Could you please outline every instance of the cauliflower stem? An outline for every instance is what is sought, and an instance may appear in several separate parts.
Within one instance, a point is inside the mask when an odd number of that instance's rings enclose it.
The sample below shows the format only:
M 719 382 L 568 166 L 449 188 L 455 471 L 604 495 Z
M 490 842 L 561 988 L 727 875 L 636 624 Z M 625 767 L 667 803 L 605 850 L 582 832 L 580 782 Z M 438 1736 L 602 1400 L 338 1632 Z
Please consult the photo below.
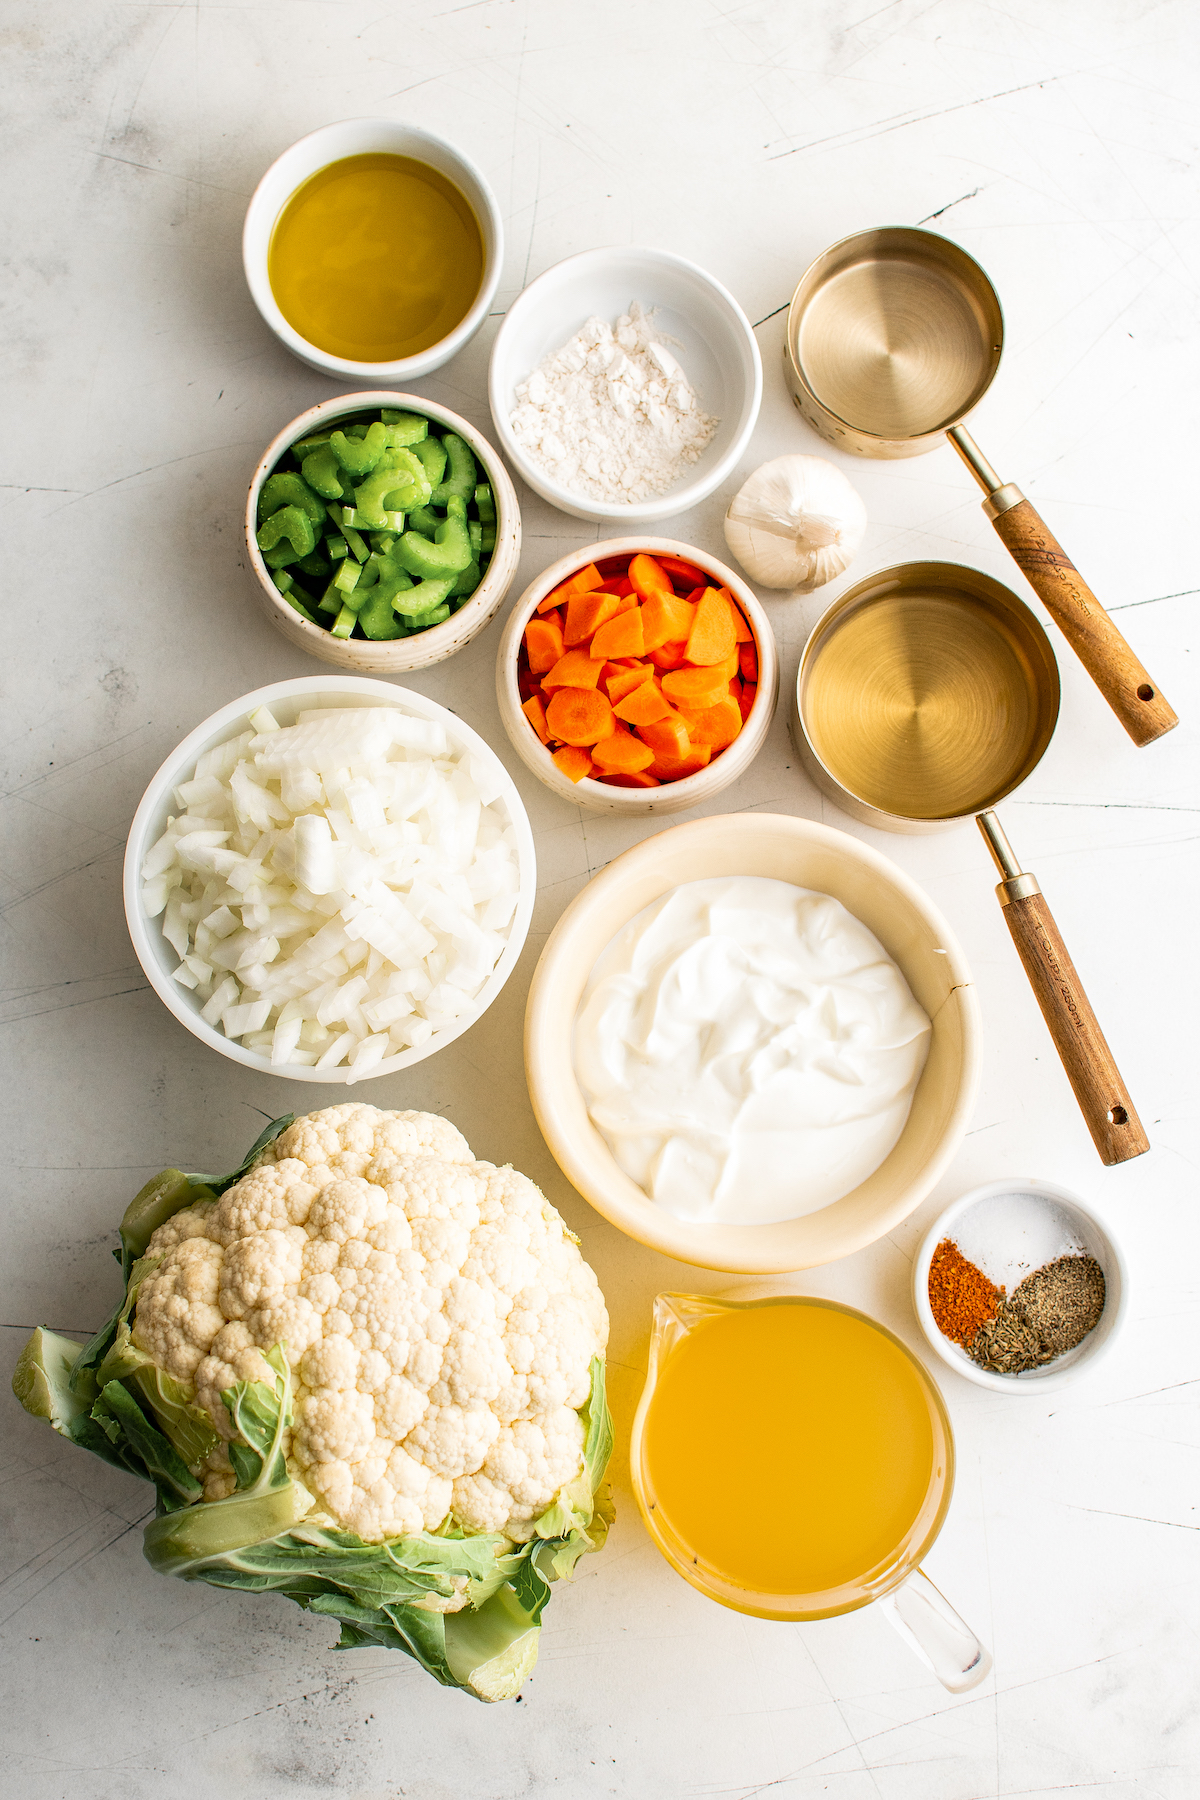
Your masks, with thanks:
M 559 1218 L 524 1177 L 477 1162 L 454 1129 L 434 1116 L 342 1106 L 300 1121 L 274 1120 L 236 1171 L 222 1178 L 164 1170 L 131 1201 L 120 1228 L 124 1296 L 105 1326 L 84 1347 L 41 1328 L 30 1337 L 12 1382 L 22 1405 L 72 1442 L 155 1484 L 158 1516 L 145 1528 L 145 1557 L 158 1572 L 251 1592 L 274 1591 L 341 1624 L 340 1649 L 373 1646 L 402 1650 L 443 1684 L 489 1702 L 513 1697 L 534 1666 L 550 1583 L 571 1573 L 582 1554 L 601 1548 L 613 1513 L 603 1478 L 613 1443 L 602 1354 L 606 1323 L 596 1284 Z M 419 1337 L 385 1363 L 373 1338 L 335 1332 L 317 1340 L 303 1311 L 306 1294 L 342 1305 L 330 1270 L 365 1266 L 357 1241 L 380 1266 L 403 1238 L 401 1201 L 459 1312 L 432 1316 L 434 1351 Z M 258 1317 L 230 1287 L 229 1264 L 307 1212 L 316 1277 L 273 1299 L 272 1322 L 309 1325 L 307 1348 L 283 1334 L 268 1348 L 237 1320 Z M 197 1332 L 184 1305 L 189 1270 L 219 1224 L 226 1247 L 221 1301 L 196 1348 L 179 1330 Z M 386 1434 L 405 1446 L 383 1444 L 374 1502 L 359 1502 L 360 1467 L 335 1463 L 347 1427 L 331 1405 L 348 1392 L 360 1437 L 375 1403 L 376 1432 L 360 1459 Z M 453 1263 L 427 1220 L 439 1191 L 453 1194 L 458 1235 Z M 561 1346 L 539 1353 L 538 1305 L 575 1347 L 570 1367 Z M 299 1212 L 268 1211 L 286 1171 L 294 1192 L 307 1180 Z M 509 1337 L 487 1341 L 488 1304 L 509 1320 Z M 503 1240 L 509 1206 L 521 1223 L 523 1252 Z M 373 1157 L 336 1157 L 343 1141 L 361 1147 L 370 1129 Z M 575 1313 L 552 1313 L 557 1292 L 580 1294 Z M 366 1392 L 352 1380 L 372 1356 L 380 1366 Z M 272 1276 L 260 1250 L 250 1278 L 262 1289 Z M 348 1166 L 359 1189 L 381 1191 L 384 1206 L 349 1191 Z M 477 1240 L 464 1236 L 462 1219 L 482 1220 Z M 389 1512 L 420 1528 L 388 1530 Z M 462 1177 L 472 1177 L 483 1206 L 470 1201 Z M 471 1378 L 484 1385 L 484 1401 L 469 1392 Z M 295 1250 L 286 1271 L 303 1276 Z

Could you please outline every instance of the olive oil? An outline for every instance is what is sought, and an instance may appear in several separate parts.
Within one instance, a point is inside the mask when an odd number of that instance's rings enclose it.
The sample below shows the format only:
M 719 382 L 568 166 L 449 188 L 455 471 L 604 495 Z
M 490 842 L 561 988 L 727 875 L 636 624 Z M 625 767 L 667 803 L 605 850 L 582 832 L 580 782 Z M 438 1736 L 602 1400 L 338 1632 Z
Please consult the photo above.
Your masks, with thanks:
M 895 1566 L 919 1518 L 931 1519 L 927 1499 L 948 1484 L 945 1440 L 935 1415 L 931 1387 L 915 1360 L 886 1332 L 861 1316 L 819 1300 L 797 1299 L 714 1312 L 693 1322 L 671 1347 L 661 1367 L 645 1420 L 641 1448 L 642 1502 L 650 1507 L 651 1528 L 677 1568 L 704 1590 L 734 1606 L 786 1616 L 769 1602 L 796 1599 L 795 1615 L 819 1609 L 823 1595 L 830 1611 L 865 1602 L 868 1592 L 847 1599 L 844 1591 Z
M 449 179 L 426 163 L 393 154 L 375 153 L 342 159 L 315 173 L 292 195 L 274 227 L 268 254 L 268 276 L 274 297 L 288 323 L 310 344 L 326 353 L 359 362 L 389 362 L 417 354 L 444 339 L 468 313 L 483 281 L 484 247 L 479 223 L 465 197 Z

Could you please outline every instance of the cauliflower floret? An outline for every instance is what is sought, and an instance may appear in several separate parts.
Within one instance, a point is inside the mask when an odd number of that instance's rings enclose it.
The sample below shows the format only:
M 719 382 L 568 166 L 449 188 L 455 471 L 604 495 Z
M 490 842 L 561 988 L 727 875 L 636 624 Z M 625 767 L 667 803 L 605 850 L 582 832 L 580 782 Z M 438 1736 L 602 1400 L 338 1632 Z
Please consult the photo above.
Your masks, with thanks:
M 577 1411 L 588 1395 L 591 1358 L 605 1349 L 608 1322 L 598 1284 L 561 1221 L 532 1182 L 512 1169 L 476 1162 L 460 1133 L 437 1116 L 348 1103 L 299 1119 L 220 1200 L 184 1210 L 154 1234 L 149 1249 L 163 1260 L 139 1288 L 133 1338 L 165 1369 L 189 1382 L 224 1440 L 234 1432 L 220 1395 L 237 1381 L 272 1380 L 264 1354 L 280 1342 L 295 1372 L 294 1428 L 285 1445 L 289 1466 L 339 1526 L 370 1541 L 437 1528 L 452 1514 L 465 1529 L 527 1538 L 533 1521 L 582 1467 L 583 1426 Z M 232 1492 L 233 1475 L 223 1443 L 202 1471 L 208 1499 Z M 430 1601 L 436 1610 L 454 1610 L 463 1597 Z
M 168 1372 L 185 1382 L 191 1380 L 226 1318 L 218 1304 L 223 1258 L 221 1247 L 204 1237 L 189 1237 L 168 1252 L 161 1267 L 148 1273 L 138 1289 L 137 1312 L 133 1334 L 134 1342 Z

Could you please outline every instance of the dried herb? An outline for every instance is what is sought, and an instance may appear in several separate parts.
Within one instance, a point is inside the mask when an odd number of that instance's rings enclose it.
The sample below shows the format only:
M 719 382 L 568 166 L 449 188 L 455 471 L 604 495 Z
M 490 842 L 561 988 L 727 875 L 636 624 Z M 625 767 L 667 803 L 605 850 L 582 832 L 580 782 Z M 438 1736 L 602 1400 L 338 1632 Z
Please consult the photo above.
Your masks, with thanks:
M 1010 1375 L 1043 1366 L 1077 1346 L 1098 1323 L 1105 1302 L 1105 1280 L 1098 1263 L 1089 1255 L 1064 1255 L 1024 1278 L 1010 1299 L 1002 1300 L 994 1318 L 981 1325 L 966 1350 L 979 1367 Z
M 967 1348 L 983 1323 L 994 1316 L 1003 1294 L 977 1267 L 963 1256 L 954 1242 L 946 1237 L 938 1244 L 931 1260 L 928 1279 L 928 1295 L 933 1318 L 944 1335 Z

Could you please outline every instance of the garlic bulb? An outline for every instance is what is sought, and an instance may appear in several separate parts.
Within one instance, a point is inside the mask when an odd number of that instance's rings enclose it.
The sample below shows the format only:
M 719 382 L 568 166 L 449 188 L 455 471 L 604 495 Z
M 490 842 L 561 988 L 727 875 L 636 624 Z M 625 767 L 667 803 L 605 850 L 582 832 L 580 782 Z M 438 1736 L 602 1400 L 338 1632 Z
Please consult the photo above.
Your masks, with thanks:
M 820 457 L 794 454 L 764 463 L 748 478 L 730 504 L 723 524 L 728 548 L 752 577 L 768 587 L 807 593 L 833 579 L 848 567 L 862 544 L 867 522 L 866 506 L 850 482 L 835 466 Z

